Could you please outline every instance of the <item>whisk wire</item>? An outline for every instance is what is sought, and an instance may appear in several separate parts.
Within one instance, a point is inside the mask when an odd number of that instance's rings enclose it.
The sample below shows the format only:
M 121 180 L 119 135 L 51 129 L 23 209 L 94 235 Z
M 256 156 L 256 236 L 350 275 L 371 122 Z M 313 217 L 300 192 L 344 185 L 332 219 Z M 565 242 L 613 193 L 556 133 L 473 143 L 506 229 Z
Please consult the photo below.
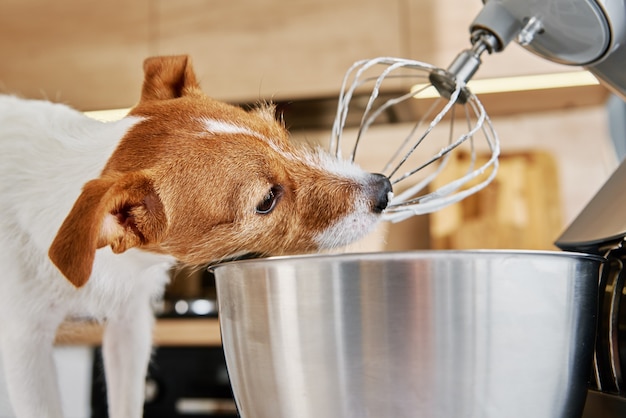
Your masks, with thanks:
M 382 173 L 388 176 L 395 189 L 400 190 L 391 201 L 384 214 L 385 219 L 399 221 L 414 215 L 429 213 L 461 200 L 482 189 L 494 179 L 498 167 L 499 139 L 480 101 L 460 82 L 449 95 L 437 97 L 422 116 L 413 124 L 399 146 L 386 158 Z M 417 61 L 399 58 L 382 57 L 376 59 L 359 61 L 352 65 L 345 75 L 341 88 L 337 111 L 330 139 L 330 151 L 341 158 L 343 135 L 355 95 L 367 86 L 372 86 L 360 119 L 360 124 L 352 143 L 349 160 L 359 162 L 357 152 L 365 141 L 371 126 L 385 113 L 401 103 L 414 98 L 431 88 L 432 84 L 426 83 L 394 98 L 381 99 L 384 84 L 390 79 L 428 80 L 431 73 L 444 71 L 431 65 Z M 446 172 L 454 154 L 464 143 L 468 143 L 469 164 L 460 177 L 439 185 L 429 193 L 421 193 Z M 417 151 L 425 146 L 435 147 L 440 137 L 436 135 L 441 130 L 442 122 L 449 115 L 449 127 L 446 135 L 441 136 L 445 141 L 431 157 L 422 158 Z M 476 143 L 478 137 L 483 138 L 490 156 L 487 162 L 478 167 L 478 150 Z M 466 123 L 465 132 L 456 134 L 456 108 L 459 104 L 463 106 Z M 383 70 L 376 75 L 371 73 L 382 66 Z M 402 74 L 395 74 L 399 70 L 403 70 Z M 464 100 L 458 100 L 462 93 Z M 410 164 L 415 165 L 405 170 Z
M 456 142 L 441 150 L 438 154 L 431 158 L 430 162 L 436 160 L 445 152 L 447 155 L 459 144 L 470 138 L 480 129 L 489 129 L 489 135 L 485 135 L 492 154 L 487 163 L 477 169 L 472 170 L 476 158 L 475 151 L 472 157 L 472 162 L 470 164 L 470 168 L 465 176 L 443 186 L 427 195 L 420 197 L 399 202 L 392 201 L 392 211 L 394 206 L 405 206 L 417 203 L 423 204 L 433 199 L 446 196 L 454 192 L 473 179 L 484 174 L 490 168 L 494 168 L 489 176 L 477 185 L 459 193 L 457 197 L 443 202 L 442 207 L 447 206 L 448 204 L 457 202 L 483 188 L 491 182 L 495 176 L 498 166 L 499 146 L 499 142 L 488 139 L 491 137 L 497 138 L 492 126 L 489 122 L 487 125 L 478 125 L 473 127 L 468 134 L 462 135 Z M 471 102 L 472 109 L 482 108 L 482 104 L 475 102 Z M 482 116 L 487 120 L 489 119 L 483 110 L 476 113 Z M 420 171 L 417 169 L 412 172 Z
M 437 99 L 429 108 L 425 113 L 413 126 L 401 145 L 394 154 L 383 170 L 384 173 L 391 169 L 391 165 L 396 158 L 400 155 L 402 151 L 407 145 L 413 139 L 425 120 L 429 118 L 430 116 L 439 105 L 440 99 Z M 426 133 L 419 137 L 415 144 L 410 148 L 408 153 L 405 153 L 403 158 L 390 173 L 389 175 L 391 178 L 409 157 L 412 153 L 412 151 L 420 145 L 426 136 Z
M 372 80 L 378 80 L 370 96 L 378 97 L 381 84 L 390 73 L 397 68 L 416 66 L 420 68 L 425 67 L 435 70 L 437 67 L 415 61 L 400 58 L 386 57 L 380 57 L 374 59 L 357 61 L 349 68 L 344 77 L 340 91 L 339 101 L 336 115 L 332 130 L 330 148 L 331 152 L 336 155 L 341 156 L 340 143 L 345 126 L 349 111 L 349 105 L 356 90 Z M 363 78 L 363 73 L 378 65 L 384 65 L 389 66 L 387 71 L 385 71 L 380 76 Z M 348 89 L 348 84 L 352 81 Z M 424 75 L 419 76 L 424 78 Z
M 394 174 L 397 169 L 406 162 L 406 161 L 423 141 L 425 137 L 429 135 L 432 131 L 455 104 L 452 100 L 456 100 L 461 89 L 458 87 L 453 93 L 450 100 L 445 104 L 443 108 L 430 123 L 425 132 L 421 135 L 416 143 L 405 156 L 396 169 L 390 176 Z M 450 145 L 440 151 L 441 152 L 424 164 L 415 169 L 408 172 L 395 181 L 396 183 L 428 166 L 454 148 Z

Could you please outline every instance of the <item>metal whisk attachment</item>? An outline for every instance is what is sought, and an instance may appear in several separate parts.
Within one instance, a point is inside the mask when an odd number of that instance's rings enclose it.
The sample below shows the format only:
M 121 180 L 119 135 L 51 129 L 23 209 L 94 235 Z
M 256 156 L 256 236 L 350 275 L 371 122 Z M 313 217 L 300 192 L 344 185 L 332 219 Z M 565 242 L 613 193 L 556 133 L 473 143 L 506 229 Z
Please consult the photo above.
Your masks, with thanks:
M 454 77 L 444 70 L 415 60 L 384 57 L 356 62 L 347 72 L 342 87 L 330 142 L 330 151 L 339 158 L 346 158 L 368 170 L 382 173 L 389 178 L 394 188 L 394 196 L 384 214 L 386 220 L 399 221 L 415 215 L 430 213 L 470 196 L 488 185 L 495 176 L 498 166 L 499 140 L 481 103 L 468 89 L 463 82 L 449 83 L 449 90 L 441 94 L 442 86 L 433 86 L 439 75 Z M 387 126 L 384 131 L 374 122 L 393 119 L 399 108 L 410 109 L 413 123 Z M 347 121 L 356 118 L 361 121 L 358 129 L 346 128 Z M 388 91 L 398 90 L 398 85 L 404 86 L 404 92 L 389 97 Z M 454 158 L 466 161 L 462 169 L 456 164 L 449 164 Z M 368 167 L 368 161 L 377 164 L 383 163 L 382 167 Z M 368 146 L 372 142 L 377 142 L 376 146 Z M 408 92 L 406 85 L 413 85 Z

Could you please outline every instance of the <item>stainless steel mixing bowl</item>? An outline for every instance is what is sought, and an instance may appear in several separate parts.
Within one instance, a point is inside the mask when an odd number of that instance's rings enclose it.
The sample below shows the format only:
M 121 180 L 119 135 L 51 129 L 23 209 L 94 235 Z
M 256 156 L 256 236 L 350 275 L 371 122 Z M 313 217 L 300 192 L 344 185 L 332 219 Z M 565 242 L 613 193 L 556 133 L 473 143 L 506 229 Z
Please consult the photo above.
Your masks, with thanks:
M 495 418 L 574 418 L 582 414 L 594 343 L 598 275 L 603 258 L 580 254 L 553 252 L 468 251 L 412 252 L 289 257 L 226 263 L 215 267 L 222 337 L 231 384 L 242 418 L 460 418 L 464 417 Z

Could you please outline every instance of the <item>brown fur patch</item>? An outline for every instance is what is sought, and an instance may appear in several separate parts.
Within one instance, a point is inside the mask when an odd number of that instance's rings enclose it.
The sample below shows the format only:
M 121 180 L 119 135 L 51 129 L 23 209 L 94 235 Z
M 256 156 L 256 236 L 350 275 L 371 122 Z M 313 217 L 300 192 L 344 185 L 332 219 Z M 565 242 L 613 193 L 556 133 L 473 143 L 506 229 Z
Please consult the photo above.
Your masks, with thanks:
M 309 151 L 294 147 L 284 126 L 275 120 L 272 105 L 249 111 L 208 98 L 201 91 L 187 57 L 150 58 L 144 63 L 145 79 L 140 103 L 129 114 L 142 118 L 124 137 L 104 168 L 100 178 L 89 182 L 59 231 L 50 251 L 50 257 L 72 283 L 80 287 L 88 280 L 96 249 L 107 244 L 117 253 L 133 247 L 170 254 L 187 263 L 200 264 L 245 252 L 276 254 L 306 252 L 318 249 L 317 236 L 330 225 L 353 210 L 354 202 L 363 185 L 325 170 Z M 271 213 L 259 214 L 255 209 L 273 187 L 280 187 L 280 197 Z M 221 121 L 236 130 L 213 133 L 207 131 L 206 120 Z

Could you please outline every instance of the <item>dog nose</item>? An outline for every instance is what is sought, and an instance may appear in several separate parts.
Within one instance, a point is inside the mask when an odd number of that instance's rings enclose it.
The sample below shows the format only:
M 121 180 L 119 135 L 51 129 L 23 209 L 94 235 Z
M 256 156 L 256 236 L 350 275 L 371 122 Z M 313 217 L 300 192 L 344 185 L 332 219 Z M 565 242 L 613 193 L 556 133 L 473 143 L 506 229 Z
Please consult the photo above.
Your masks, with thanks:
M 387 208 L 392 191 L 392 187 L 390 181 L 385 175 L 375 173 L 371 174 L 372 178 L 370 185 L 372 193 L 372 210 L 376 213 L 380 213 Z

